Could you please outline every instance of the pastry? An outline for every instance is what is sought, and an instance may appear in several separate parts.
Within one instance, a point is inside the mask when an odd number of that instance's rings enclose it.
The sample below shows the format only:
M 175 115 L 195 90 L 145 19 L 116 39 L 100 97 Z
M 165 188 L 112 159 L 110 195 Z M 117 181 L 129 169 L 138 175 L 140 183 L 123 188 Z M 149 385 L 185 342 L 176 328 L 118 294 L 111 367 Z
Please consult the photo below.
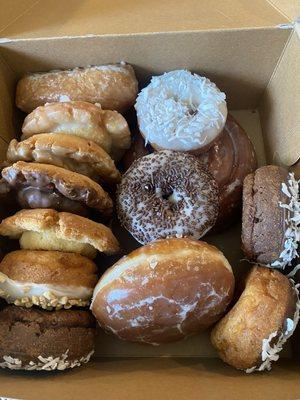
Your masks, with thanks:
M 85 175 L 94 180 L 109 184 L 114 184 L 120 181 L 120 174 L 110 156 L 99 146 L 95 143 L 77 136 L 73 136 L 64 134 L 39 134 L 30 137 L 24 141 L 18 142 L 15 138 L 10 142 L 7 151 L 7 160 L 12 163 L 19 161 L 36 162 L 46 164 L 51 164 L 60 167 Z
M 78 254 L 53 251 L 44 251 L 18 250 L 7 254 L 0 264 L 0 297 L 4 298 L 8 303 L 13 303 L 17 306 L 30 307 L 34 305 L 49 310 L 54 309 L 69 308 L 73 306 L 78 306 L 83 307 L 89 305 L 93 290 L 97 282 L 96 265 L 89 259 Z
M 37 309 L 29 309 L 13 306 L 7 306 L 4 310 L 0 311 L 0 367 L 15 370 L 26 370 L 31 371 L 38 370 L 45 371 L 62 370 L 77 367 L 88 362 L 93 354 L 95 345 L 95 335 L 96 333 L 94 319 L 88 311 L 78 310 L 62 310 L 50 312 Z
M 157 150 L 165 149 L 198 153 L 207 150 L 219 136 L 225 125 L 227 115 L 226 96 L 208 79 L 184 70 L 175 70 L 153 78 L 150 84 L 139 93 L 135 106 L 137 113 L 139 128 L 147 143 Z
M 18 202 L 22 208 L 53 208 L 58 210 L 71 212 L 82 215 L 88 215 L 90 207 L 105 216 L 111 216 L 113 204 L 108 194 L 104 191 L 100 185 L 83 175 L 55 166 L 49 164 L 29 163 L 20 161 L 6 168 L 2 172 L 2 176 L 17 194 Z
M 243 190 L 243 207 L 242 244 L 245 255 L 249 260 L 262 264 L 268 264 L 273 267 L 282 269 L 291 264 L 292 260 L 298 256 L 297 250 L 300 237 L 300 217 L 299 186 L 293 175 L 288 173 L 287 170 L 281 167 L 269 165 L 260 168 L 245 178 Z
M 228 114 L 225 126 L 221 135 L 207 151 L 198 155 L 199 160 L 213 176 L 218 184 L 219 188 L 219 212 L 217 221 L 211 231 L 211 233 L 221 230 L 225 228 L 237 219 L 241 212 L 242 204 L 242 192 L 244 177 L 256 169 L 257 165 L 256 157 L 253 145 L 244 130 L 230 114 Z M 144 140 L 140 133 L 135 133 L 131 147 L 125 154 L 121 162 L 127 171 L 134 160 L 153 152 L 153 148 L 148 144 L 146 146 Z
M 109 254 L 116 254 L 119 250 L 119 245 L 117 240 L 109 228 L 101 224 L 71 213 L 60 212 L 50 209 L 35 209 L 33 210 L 22 210 L 10 217 L 3 220 L 0 225 L 0 235 L 9 237 L 12 239 L 19 239 L 21 248 L 29 250 L 49 250 L 78 253 L 93 259 L 96 255 L 96 250 Z
M 78 136 L 96 143 L 100 146 L 116 160 L 120 159 L 123 154 L 130 146 L 130 142 L 131 134 L 127 122 L 123 116 L 116 111 L 107 110 L 103 110 L 99 104 L 92 104 L 85 102 L 77 102 L 50 103 L 39 107 L 32 111 L 25 119 L 22 128 L 22 141 L 36 134 L 45 133 L 62 133 L 74 136 Z
M 138 241 L 143 244 L 159 238 L 176 237 L 191 237 L 199 239 L 212 228 L 217 218 L 219 205 L 217 184 L 210 174 L 205 170 L 195 156 L 185 153 L 164 150 L 143 157 L 135 161 L 130 168 L 123 176 L 117 192 L 117 207 L 118 217 L 121 223 L 132 235 Z
M 93 103 L 100 103 L 103 109 L 107 109 L 116 110 L 121 112 L 125 111 L 133 105 L 137 95 L 138 85 L 133 68 L 129 65 L 124 63 L 100 66 L 90 66 L 83 68 L 76 68 L 72 70 L 58 70 L 47 72 L 33 73 L 25 75 L 17 84 L 16 97 L 16 104 L 19 109 L 28 113 L 37 107 L 51 102 L 82 101 Z
M 234 277 L 230 265 L 222 253 L 216 248 L 204 242 L 200 242 L 188 239 L 164 239 L 149 244 L 136 250 L 122 258 L 103 275 L 95 288 L 91 309 L 101 327 L 121 339 L 140 343 L 157 344 L 174 341 L 207 329 L 223 315 L 232 298 L 234 287 Z
M 300 304 L 298 296 L 298 291 L 290 280 L 278 271 L 264 267 L 254 266 L 247 279 L 245 289 L 238 301 L 225 317 L 214 327 L 211 336 L 212 344 L 217 350 L 223 361 L 236 368 L 244 370 L 249 373 L 256 371 L 270 370 L 272 361 L 278 361 L 279 353 L 287 340 L 293 333 L 298 322 Z

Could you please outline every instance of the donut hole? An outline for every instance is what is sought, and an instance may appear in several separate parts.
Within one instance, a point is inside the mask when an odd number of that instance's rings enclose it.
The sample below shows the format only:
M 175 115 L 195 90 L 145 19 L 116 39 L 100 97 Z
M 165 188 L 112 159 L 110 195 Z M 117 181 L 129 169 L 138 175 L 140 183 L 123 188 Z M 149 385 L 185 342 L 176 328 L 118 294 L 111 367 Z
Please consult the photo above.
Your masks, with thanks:
M 166 188 L 157 187 L 155 190 L 156 195 L 164 201 L 166 201 L 175 204 L 176 204 L 183 199 L 182 198 L 177 192 L 177 191 L 170 187 Z

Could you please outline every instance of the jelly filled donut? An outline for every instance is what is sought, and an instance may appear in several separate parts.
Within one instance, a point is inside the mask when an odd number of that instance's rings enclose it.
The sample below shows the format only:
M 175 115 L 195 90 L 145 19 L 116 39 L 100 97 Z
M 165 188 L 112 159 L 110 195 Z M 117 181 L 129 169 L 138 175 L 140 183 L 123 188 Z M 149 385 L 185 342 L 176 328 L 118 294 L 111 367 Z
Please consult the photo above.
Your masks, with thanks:
M 142 90 L 138 96 L 135 106 L 137 113 L 139 128 L 146 141 L 150 143 L 156 150 L 165 149 L 198 153 L 207 150 L 218 137 L 224 128 L 227 115 L 226 96 L 208 79 L 184 70 L 175 70 L 153 78 L 148 86 Z
M 219 205 L 217 183 L 213 178 L 203 167 L 196 157 L 186 153 L 164 150 L 143 157 L 133 163 L 131 167 L 124 175 L 117 191 L 117 211 L 120 222 L 132 235 L 137 241 L 144 244 L 159 238 L 176 237 L 191 237 L 199 239 L 212 228 L 217 218 Z

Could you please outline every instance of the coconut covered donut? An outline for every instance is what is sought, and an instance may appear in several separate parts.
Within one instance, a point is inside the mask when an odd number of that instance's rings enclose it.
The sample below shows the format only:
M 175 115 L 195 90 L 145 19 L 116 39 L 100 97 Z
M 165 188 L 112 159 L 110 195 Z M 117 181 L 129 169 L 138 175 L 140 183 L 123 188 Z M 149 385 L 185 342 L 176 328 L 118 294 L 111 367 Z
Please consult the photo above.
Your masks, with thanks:
M 156 239 L 172 237 L 191 237 L 199 239 L 213 227 L 218 215 L 219 201 L 217 184 L 213 177 L 206 171 L 196 157 L 190 154 L 164 150 L 143 157 L 135 161 L 130 168 L 124 175 L 117 191 L 117 211 L 120 222 L 132 235 L 140 243 L 145 244 Z
M 148 86 L 142 90 L 138 96 L 135 106 L 137 113 L 139 128 L 146 141 L 150 143 L 155 149 L 165 149 L 183 151 L 200 152 L 209 148 L 218 137 L 223 130 L 226 120 L 227 115 L 226 96 L 218 89 L 216 85 L 206 78 L 185 70 L 175 70 L 153 78 Z

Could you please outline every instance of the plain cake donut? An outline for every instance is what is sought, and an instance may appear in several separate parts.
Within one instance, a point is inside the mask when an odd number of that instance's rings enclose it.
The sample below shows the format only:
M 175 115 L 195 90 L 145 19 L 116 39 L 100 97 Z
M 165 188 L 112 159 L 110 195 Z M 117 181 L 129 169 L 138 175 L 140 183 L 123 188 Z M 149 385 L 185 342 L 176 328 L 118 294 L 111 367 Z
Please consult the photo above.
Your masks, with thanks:
M 138 241 L 143 244 L 159 238 L 176 237 L 191 237 L 199 239 L 213 227 L 218 214 L 218 193 L 217 184 L 214 179 L 203 167 L 195 156 L 185 153 L 164 150 L 143 157 L 135 161 L 127 172 L 123 176 L 117 192 L 117 211 L 120 222 L 132 235 Z

